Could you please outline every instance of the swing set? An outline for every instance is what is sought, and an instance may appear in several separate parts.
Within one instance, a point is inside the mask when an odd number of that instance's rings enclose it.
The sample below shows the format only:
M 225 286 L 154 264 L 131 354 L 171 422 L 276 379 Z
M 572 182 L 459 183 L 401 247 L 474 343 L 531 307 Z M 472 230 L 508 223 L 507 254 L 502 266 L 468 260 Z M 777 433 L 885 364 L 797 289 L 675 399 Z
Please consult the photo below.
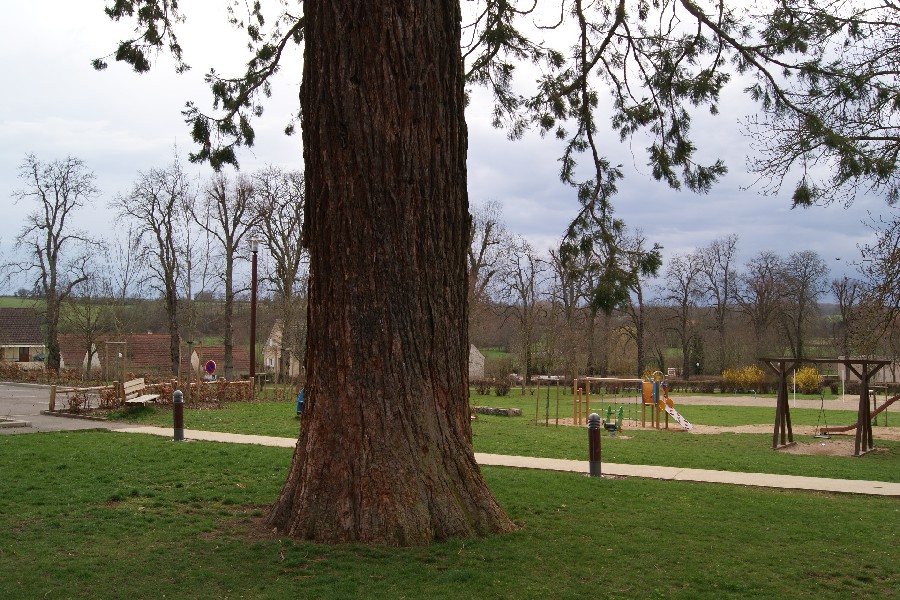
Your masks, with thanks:
M 573 421 L 575 425 L 587 424 L 587 416 L 591 413 L 591 402 L 604 404 L 612 400 L 616 406 L 617 413 L 621 408 L 625 420 L 637 421 L 638 406 L 642 406 L 642 379 L 606 377 L 584 377 L 573 380 Z M 596 391 L 592 399 L 592 392 L 596 385 Z
M 601 404 L 607 404 L 607 417 L 603 424 L 610 433 L 620 432 L 624 421 L 630 421 L 636 425 L 639 420 L 642 428 L 647 426 L 647 408 L 650 407 L 650 427 L 660 428 L 662 416 L 665 413 L 665 428 L 668 429 L 670 415 L 686 431 L 694 426 L 675 410 L 674 403 L 669 396 L 665 377 L 661 371 L 656 371 L 650 379 L 602 377 L 585 377 L 576 379 L 573 383 L 573 421 L 576 426 L 585 423 L 591 411 L 591 404 L 598 400 Z M 617 418 L 613 423 L 613 406 L 608 405 L 607 395 L 612 390 Z M 592 386 L 599 386 L 597 394 L 592 398 Z
M 841 427 L 827 427 L 819 429 L 817 424 L 816 437 L 824 437 L 831 433 L 839 433 L 856 430 L 853 456 L 859 457 L 874 450 L 874 443 L 872 435 L 872 422 L 879 414 L 884 413 L 887 420 L 886 409 L 900 398 L 900 394 L 887 400 L 878 408 L 876 395 L 870 396 L 871 388 L 870 382 L 881 369 L 892 362 L 887 360 L 860 358 L 814 359 L 801 359 L 787 357 L 773 358 L 763 357 L 759 360 L 768 366 L 778 377 L 775 424 L 772 445 L 773 449 L 780 449 L 794 444 L 789 405 L 787 380 L 801 363 L 824 364 L 839 364 L 858 378 L 860 383 L 860 396 L 858 406 L 856 423 Z M 820 421 L 824 414 L 824 395 L 820 411 Z

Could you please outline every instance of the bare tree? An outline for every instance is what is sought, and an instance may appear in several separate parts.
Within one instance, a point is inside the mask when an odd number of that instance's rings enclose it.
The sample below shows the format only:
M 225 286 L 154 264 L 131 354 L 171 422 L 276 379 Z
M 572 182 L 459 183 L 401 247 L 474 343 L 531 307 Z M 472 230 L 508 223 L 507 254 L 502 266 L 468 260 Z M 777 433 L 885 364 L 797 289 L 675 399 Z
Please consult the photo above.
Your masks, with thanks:
M 27 254 L 23 261 L 5 264 L 9 278 L 23 274 L 35 275 L 33 287 L 45 299 L 46 321 L 45 337 L 47 349 L 46 365 L 50 370 L 58 370 L 60 366 L 60 350 L 58 338 L 61 305 L 72 293 L 76 286 L 87 280 L 87 266 L 91 258 L 91 253 L 99 247 L 98 243 L 91 240 L 86 233 L 73 229 L 70 221 L 76 212 L 94 199 L 98 192 L 94 184 L 95 176 L 80 159 L 72 157 L 45 163 L 29 153 L 19 167 L 19 177 L 25 187 L 12 193 L 17 202 L 25 200 L 34 202 L 39 206 L 26 216 L 24 225 L 16 240 L 18 246 Z
M 718 347 L 714 364 L 715 372 L 719 373 L 731 365 L 733 352 L 729 342 L 728 319 L 733 309 L 732 298 L 737 276 L 733 263 L 735 259 L 738 241 L 736 233 L 714 240 L 707 246 L 700 249 L 698 255 L 699 265 L 705 289 L 706 302 L 712 307 L 714 314 L 714 329 L 716 333 Z
M 107 254 L 107 261 L 109 276 L 105 278 L 109 286 L 108 296 L 112 303 L 112 329 L 119 334 L 132 331 L 133 312 L 127 309 L 128 303 L 134 299 L 141 297 L 147 269 L 147 265 L 142 259 L 142 239 L 134 223 L 130 222 L 114 239 Z
M 66 303 L 67 310 L 61 320 L 66 330 L 78 337 L 86 352 L 83 376 L 86 378 L 90 376 L 90 371 L 93 360 L 98 351 L 97 345 L 101 335 L 109 330 L 110 322 L 110 286 L 103 269 L 109 263 L 105 259 L 92 261 L 93 268 L 87 272 L 87 279 L 74 289 Z
M 586 293 L 588 297 L 588 306 L 595 316 L 599 310 L 608 316 L 620 309 L 630 318 L 633 326 L 621 328 L 621 332 L 632 339 L 636 346 L 637 377 L 642 375 L 645 362 L 644 333 L 644 279 L 655 276 L 662 264 L 661 247 L 655 243 L 651 249 L 644 235 L 640 230 L 630 233 L 623 220 L 611 219 L 611 208 L 607 207 L 605 214 L 597 214 L 591 209 L 584 210 L 569 227 L 564 239 L 564 244 L 573 251 L 585 254 L 589 267 L 586 273 L 589 283 Z
M 578 350 L 586 344 L 592 342 L 588 337 L 579 335 L 585 312 L 584 308 L 587 299 L 586 288 L 588 271 L 594 266 L 591 262 L 592 254 L 580 252 L 563 242 L 559 248 L 550 250 L 550 264 L 553 275 L 553 282 L 549 292 L 554 306 L 561 317 L 556 327 L 563 329 L 557 337 L 562 347 L 560 354 L 564 357 L 567 375 L 573 378 L 578 375 Z M 588 331 L 593 332 L 593 323 L 588 323 Z
M 202 343 L 197 338 L 201 318 L 201 309 L 213 294 L 208 292 L 211 277 L 209 271 L 211 262 L 212 246 L 210 232 L 212 228 L 209 214 L 195 214 L 198 201 L 192 185 L 189 192 L 183 197 L 177 214 L 182 222 L 179 228 L 182 233 L 182 244 L 178 250 L 179 262 L 184 266 L 180 281 L 182 301 L 179 320 L 180 336 L 188 345 L 188 358 L 185 367 L 189 378 L 193 370 L 193 356 L 194 346 Z
M 488 310 L 491 303 L 490 291 L 510 254 L 512 239 L 502 220 L 502 206 L 496 201 L 489 201 L 482 204 L 477 204 L 471 208 L 471 222 L 467 255 L 468 295 L 469 309 L 469 328 L 471 337 L 477 324 L 481 323 L 488 314 Z
M 754 336 L 756 357 L 766 355 L 766 337 L 779 316 L 784 298 L 783 265 L 782 259 L 772 251 L 763 251 L 749 261 L 745 267 L 744 273 L 739 276 L 734 298 L 739 310 L 750 322 Z
M 857 319 L 864 292 L 862 282 L 845 276 L 840 279 L 834 279 L 831 283 L 831 291 L 838 303 L 841 320 L 836 326 L 837 332 L 835 336 L 841 355 L 845 357 L 851 356 L 853 352 L 851 344 L 852 334 L 857 328 Z
M 185 240 L 183 209 L 187 200 L 193 193 L 190 183 L 179 161 L 175 161 L 164 169 L 155 168 L 145 172 L 140 172 L 129 195 L 120 195 L 110 204 L 118 213 L 119 218 L 133 223 L 142 241 L 141 254 L 151 276 L 150 286 L 161 294 L 166 310 L 168 331 L 170 338 L 170 355 L 172 374 L 178 374 L 180 362 L 179 311 L 179 291 L 186 267 L 182 263 Z
M 264 215 L 253 207 L 253 182 L 248 176 L 236 175 L 232 180 L 223 171 L 214 175 L 206 186 L 205 193 L 199 207 L 192 207 L 191 213 L 196 223 L 215 238 L 220 253 L 219 260 L 222 267 L 219 272 L 224 288 L 224 367 L 225 378 L 233 379 L 234 311 L 235 296 L 242 290 L 235 288 L 234 273 L 236 262 L 246 257 L 246 253 L 241 251 L 245 241 L 258 226 Z
M 625 300 L 616 307 L 624 311 L 631 321 L 631 327 L 626 327 L 625 332 L 636 344 L 636 377 L 642 377 L 646 366 L 646 350 L 645 346 L 646 318 L 645 279 L 656 275 L 661 265 L 661 248 L 656 244 L 650 251 L 646 247 L 647 241 L 642 231 L 638 230 L 633 235 L 625 235 L 624 229 L 620 257 L 621 282 L 624 282 L 628 295 Z
M 869 289 L 872 302 L 884 308 L 889 319 L 900 314 L 900 207 L 895 206 L 890 209 L 889 215 L 871 219 L 868 225 L 876 237 L 872 243 L 863 245 L 860 249 L 863 259 L 859 267 Z
M 302 324 L 302 307 L 300 301 L 305 291 L 303 271 L 307 258 L 299 233 L 303 227 L 304 183 L 303 175 L 297 171 L 286 171 L 278 167 L 271 166 L 253 174 L 256 217 L 263 240 L 271 261 L 271 271 L 265 278 L 274 291 L 282 331 L 278 362 L 278 374 L 280 381 L 287 375 L 292 355 L 302 361 L 304 346 L 297 345 L 305 340 L 305 328 Z
M 783 266 L 782 272 L 784 300 L 780 316 L 784 332 L 795 358 L 802 359 L 805 353 L 805 343 L 807 330 L 812 317 L 818 310 L 818 300 L 827 289 L 827 278 L 829 270 L 823 259 L 816 252 L 808 250 L 791 254 Z
M 508 312 L 518 326 L 520 365 L 527 384 L 532 374 L 532 358 L 536 336 L 536 331 L 538 316 L 538 305 L 544 282 L 546 265 L 524 238 L 517 238 L 514 249 L 501 276 L 503 280 L 502 286 Z
M 699 298 L 702 292 L 701 269 L 699 258 L 696 253 L 687 255 L 675 255 L 668 264 L 665 273 L 665 284 L 661 300 L 667 305 L 670 324 L 668 329 L 673 332 L 679 341 L 682 354 L 682 376 L 689 379 L 691 368 L 691 347 L 696 335 L 696 312 Z

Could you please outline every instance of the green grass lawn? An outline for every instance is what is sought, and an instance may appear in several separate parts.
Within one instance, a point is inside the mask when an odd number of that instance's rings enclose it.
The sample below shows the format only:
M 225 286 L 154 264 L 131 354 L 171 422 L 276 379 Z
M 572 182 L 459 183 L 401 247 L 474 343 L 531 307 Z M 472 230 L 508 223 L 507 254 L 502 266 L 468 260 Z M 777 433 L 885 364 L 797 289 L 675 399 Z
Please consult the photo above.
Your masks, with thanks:
M 476 540 L 450 540 L 414 549 L 315 545 L 279 537 L 261 528 L 262 517 L 283 483 L 291 457 L 290 449 L 194 442 L 176 443 L 157 437 L 100 432 L 71 432 L 0 437 L 0 579 L 3 597 L 16 598 L 596 598 L 900 598 L 900 504 L 896 499 L 638 479 L 594 479 L 572 474 L 489 468 L 484 473 L 499 501 L 521 528 L 515 533 Z
M 678 404 L 678 397 L 673 397 L 676 409 L 692 423 L 705 425 L 732 426 L 772 423 L 774 428 L 775 408 L 728 406 L 714 403 L 717 395 L 710 395 L 710 405 Z M 507 396 L 501 397 L 472 394 L 473 405 L 519 408 L 525 417 L 533 420 L 537 411 L 539 421 L 545 421 L 547 413 L 552 424 L 557 414 L 557 395 L 552 387 L 549 396 L 543 391 L 538 395 L 522 395 L 514 390 Z M 856 411 L 829 409 L 823 412 L 818 409 L 804 408 L 791 408 L 792 425 L 824 426 L 826 422 L 830 425 L 847 425 L 856 421 Z M 641 412 L 640 407 L 632 396 L 623 394 L 616 396 L 592 396 L 591 411 L 605 416 L 607 407 L 615 408 L 619 402 L 626 407 L 626 418 L 630 415 L 639 419 Z M 560 418 L 571 418 L 573 413 L 572 396 L 560 394 L 558 402 Z M 900 425 L 900 409 L 894 410 L 889 409 L 888 416 L 889 424 Z M 651 419 L 649 406 L 646 413 L 646 420 Z
M 295 416 L 296 402 L 275 402 L 231 403 L 220 409 L 185 409 L 185 428 L 190 429 L 283 437 L 297 437 L 299 433 L 299 419 Z M 110 415 L 112 419 L 157 426 L 171 427 L 173 423 L 172 409 L 149 405 L 144 407 L 122 409 Z
M 693 435 L 685 433 L 675 426 L 668 431 L 655 431 L 627 428 L 620 437 L 602 435 L 603 460 L 609 462 L 737 471 L 900 482 L 900 442 L 877 440 L 878 451 L 860 459 L 849 456 L 811 456 L 779 453 L 771 450 L 772 434 L 743 434 Z M 586 458 L 586 432 L 585 428 L 534 425 L 532 403 L 531 412 L 522 417 L 497 417 L 482 415 L 473 423 L 473 442 L 477 452 L 580 460 Z M 220 410 L 185 410 L 185 428 L 193 429 L 295 438 L 299 433 L 294 402 L 231 403 Z M 684 406 L 685 416 L 695 424 L 732 425 L 774 423 L 773 410 L 764 407 Z M 120 412 L 117 416 L 133 422 L 172 428 L 171 410 L 149 406 Z M 820 411 L 813 409 L 798 409 L 791 412 L 794 425 L 815 425 Z M 856 414 L 841 411 L 828 411 L 829 424 L 852 422 Z M 813 438 L 796 435 L 795 440 L 811 443 Z
M 836 478 L 900 482 L 900 442 L 877 440 L 879 451 L 860 458 L 849 456 L 813 456 L 781 453 L 771 450 L 772 434 L 744 434 L 692 435 L 679 430 L 659 431 L 628 429 L 619 436 L 609 436 L 603 433 L 601 439 L 602 460 L 608 462 L 747 472 L 758 472 Z M 473 424 L 473 441 L 477 452 L 582 460 L 587 460 L 587 432 L 585 428 L 535 426 L 510 417 L 480 416 Z M 795 436 L 795 441 L 812 442 L 813 438 L 806 436 Z
M 500 348 L 491 347 L 493 348 L 484 348 L 480 349 L 481 353 L 488 359 L 502 359 L 511 358 L 517 356 L 515 353 L 508 352 Z

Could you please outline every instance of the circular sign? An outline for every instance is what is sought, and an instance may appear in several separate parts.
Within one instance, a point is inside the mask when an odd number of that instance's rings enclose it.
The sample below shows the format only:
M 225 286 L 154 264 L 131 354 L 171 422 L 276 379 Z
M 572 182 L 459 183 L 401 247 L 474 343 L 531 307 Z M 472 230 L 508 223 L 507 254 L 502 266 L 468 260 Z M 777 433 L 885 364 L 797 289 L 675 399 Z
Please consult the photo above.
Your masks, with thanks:
M 215 372 L 216 368 L 216 364 L 214 360 L 210 360 L 205 364 L 205 369 L 206 373 L 211 375 Z

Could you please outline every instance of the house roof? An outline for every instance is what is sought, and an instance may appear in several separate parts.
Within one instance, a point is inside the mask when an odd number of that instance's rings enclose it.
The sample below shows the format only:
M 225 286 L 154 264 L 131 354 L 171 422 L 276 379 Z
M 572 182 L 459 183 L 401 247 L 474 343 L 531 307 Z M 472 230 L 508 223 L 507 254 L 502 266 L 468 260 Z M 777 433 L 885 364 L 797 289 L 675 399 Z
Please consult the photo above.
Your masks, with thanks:
M 105 334 L 97 337 L 95 344 L 98 359 L 102 363 L 107 360 L 107 347 L 109 352 L 118 352 L 122 347 L 111 344 L 107 346 L 106 342 L 126 342 L 127 369 L 131 371 L 147 369 L 163 373 L 171 372 L 171 361 L 169 351 L 170 336 L 166 334 Z M 68 366 L 81 366 L 86 350 L 86 343 L 76 335 L 60 335 L 61 352 Z M 181 348 L 180 364 L 182 368 L 186 368 L 188 358 L 186 350 L 182 343 Z M 74 353 L 76 363 L 72 363 L 69 353 Z
M 58 338 L 60 349 L 60 354 L 66 368 L 80 368 L 85 358 L 87 350 L 86 345 L 82 337 L 76 334 L 60 334 Z
M 281 345 L 283 322 L 281 319 L 276 319 L 273 324 L 266 342 L 265 347 L 277 347 Z
M 98 360 L 102 363 L 107 359 L 105 342 L 126 342 L 127 346 L 128 370 L 151 369 L 162 372 L 168 372 L 171 367 L 169 352 L 169 334 L 142 334 L 110 335 L 100 335 L 95 343 Z M 87 349 L 83 337 L 73 334 L 61 334 L 59 338 L 61 354 L 67 367 L 81 368 Z M 203 346 L 200 358 L 204 363 L 208 360 L 214 360 L 219 368 L 224 368 L 224 346 Z M 232 350 L 234 366 L 237 370 L 249 370 L 250 362 L 248 348 L 234 345 Z M 186 346 L 181 344 L 181 366 L 186 369 L 187 355 Z M 116 351 L 118 347 L 109 345 L 110 352 Z M 199 349 L 194 346 L 194 353 Z
M 43 346 L 43 335 L 41 329 L 41 321 L 35 309 L 31 308 L 0 308 L 0 345 Z
M 208 360 L 214 360 L 218 369 L 224 369 L 224 346 L 203 346 L 198 355 L 204 365 Z M 250 362 L 248 348 L 234 345 L 232 349 L 233 368 L 237 370 L 249 370 Z M 195 347 L 194 351 L 197 352 L 198 348 Z

